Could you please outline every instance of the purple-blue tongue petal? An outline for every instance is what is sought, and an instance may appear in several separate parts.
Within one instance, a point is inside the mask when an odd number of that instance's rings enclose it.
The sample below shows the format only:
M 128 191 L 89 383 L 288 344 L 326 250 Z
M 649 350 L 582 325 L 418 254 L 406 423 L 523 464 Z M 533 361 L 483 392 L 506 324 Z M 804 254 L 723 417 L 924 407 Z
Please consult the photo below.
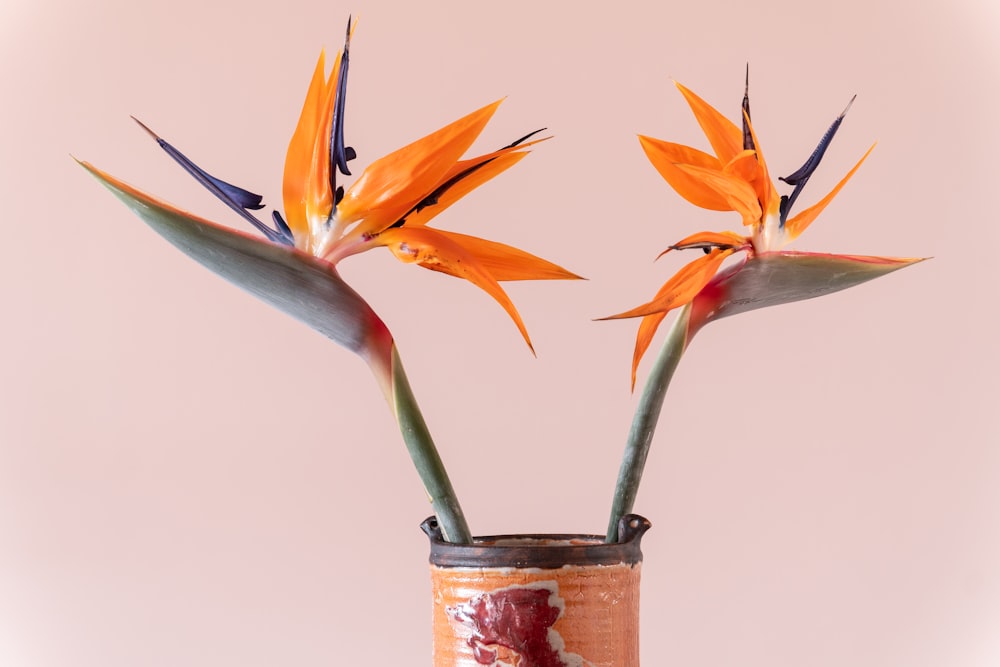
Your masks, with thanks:
M 154 132 L 139 120 L 133 117 L 133 120 L 149 134 L 167 154 L 208 190 L 265 235 L 271 241 L 288 245 L 295 245 L 289 229 L 287 235 L 279 225 L 278 231 L 273 230 L 249 213 L 247 209 L 258 210 L 264 207 L 261 196 L 212 176 L 199 167 L 172 145 Z
M 351 175 L 347 162 L 356 158 L 356 153 L 354 149 L 346 145 L 344 138 L 344 119 L 345 113 L 347 80 L 349 69 L 351 26 L 351 20 L 349 17 L 346 31 L 345 42 L 341 58 L 337 81 L 332 121 L 332 130 L 330 140 L 330 183 L 332 191 L 337 192 L 336 174 L 338 170 L 345 175 Z
M 780 209 L 780 224 L 783 226 L 796 200 L 811 176 L 815 172 L 856 97 L 855 94 L 845 108 L 829 127 L 814 150 L 800 168 L 786 177 L 779 177 L 780 180 L 793 186 L 792 194 L 782 198 Z

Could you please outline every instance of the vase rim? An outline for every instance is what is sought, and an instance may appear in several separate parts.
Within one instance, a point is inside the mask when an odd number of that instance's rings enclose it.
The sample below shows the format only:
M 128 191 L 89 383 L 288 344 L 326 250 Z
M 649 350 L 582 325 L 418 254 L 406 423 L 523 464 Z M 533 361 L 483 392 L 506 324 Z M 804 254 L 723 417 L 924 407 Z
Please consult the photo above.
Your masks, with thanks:
M 652 524 L 642 516 L 630 514 L 621 518 L 619 525 L 619 542 L 608 544 L 603 536 L 584 534 L 522 534 L 496 535 L 475 537 L 472 544 L 458 544 L 446 542 L 435 517 L 430 517 L 421 524 L 421 528 L 430 540 L 430 564 L 439 567 L 501 567 L 550 569 L 573 565 L 613 565 L 620 564 L 635 565 L 642 562 L 641 539 Z

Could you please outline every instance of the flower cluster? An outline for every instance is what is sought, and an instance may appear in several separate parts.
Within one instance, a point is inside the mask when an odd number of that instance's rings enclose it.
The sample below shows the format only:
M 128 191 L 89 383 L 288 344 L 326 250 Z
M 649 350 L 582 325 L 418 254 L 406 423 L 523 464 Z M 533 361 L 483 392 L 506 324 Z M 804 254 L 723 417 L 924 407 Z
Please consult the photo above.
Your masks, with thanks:
M 502 281 L 579 278 L 558 265 L 508 245 L 434 227 L 428 223 L 462 197 L 519 162 L 540 139 L 536 130 L 492 152 L 463 158 L 494 114 L 500 102 L 491 103 L 373 162 L 346 188 L 339 180 L 348 175 L 357 152 L 345 142 L 346 91 L 353 26 L 349 20 L 343 51 L 338 53 L 328 76 L 324 55 L 319 58 L 286 156 L 282 192 L 284 214 L 274 211 L 268 224 L 253 213 L 263 208 L 262 197 L 211 175 L 143 124 L 160 146 L 200 183 L 264 235 L 248 235 L 185 212 L 139 190 L 86 163 L 82 164 L 158 233 L 200 263 L 355 352 L 368 362 L 388 401 L 447 540 L 468 543 L 472 535 L 410 388 L 392 334 L 370 305 L 339 276 L 339 261 L 374 248 L 386 247 L 400 260 L 470 281 L 493 297 L 512 319 L 530 349 L 532 344 L 520 315 L 501 285 Z M 685 237 L 663 251 L 698 249 L 703 253 L 668 280 L 650 302 L 606 319 L 642 317 L 633 354 L 632 379 L 659 326 L 670 310 L 682 308 L 647 381 L 630 433 L 612 509 L 608 540 L 616 540 L 618 520 L 631 510 L 665 392 L 675 367 L 695 332 L 712 320 L 753 309 L 821 296 L 865 282 L 920 260 L 786 251 L 782 249 L 817 218 L 870 154 L 871 148 L 831 191 L 812 206 L 791 215 L 800 193 L 819 165 L 848 110 L 838 116 L 802 167 L 781 179 L 792 188 L 788 195 L 778 195 L 751 122 L 748 94 L 744 93 L 740 123 L 734 123 L 685 87 L 678 85 L 715 154 L 641 135 L 642 148 L 661 175 L 685 199 L 703 209 L 737 212 L 747 232 L 700 232 Z M 727 259 L 738 255 L 741 261 L 724 266 Z
M 575 279 L 580 277 L 553 263 L 513 247 L 477 237 L 430 227 L 427 223 L 472 190 L 513 166 L 528 154 L 527 148 L 545 139 L 533 139 L 541 130 L 534 131 L 493 152 L 462 159 L 497 110 L 500 100 L 487 105 L 406 146 L 372 162 L 348 188 L 338 183 L 339 177 L 352 175 L 348 163 L 356 158 L 356 151 L 345 142 L 344 124 L 352 26 L 349 22 L 343 50 L 337 54 L 328 77 L 325 73 L 325 57 L 322 53 L 314 70 L 302 111 L 287 151 L 282 190 L 285 216 L 272 212 L 273 227 L 259 220 L 251 211 L 263 208 L 261 196 L 210 175 L 146 126 L 139 123 L 169 155 L 217 197 L 255 227 L 272 243 L 285 245 L 334 265 L 345 258 L 378 247 L 387 247 L 399 260 L 468 280 L 490 294 L 510 316 L 528 345 L 533 346 L 521 317 L 499 282 L 538 279 Z
M 827 195 L 811 206 L 790 217 L 793 206 L 819 164 L 854 100 L 836 117 L 804 164 L 790 175 L 779 179 L 792 187 L 790 194 L 780 196 L 772 179 L 751 122 L 748 90 L 743 93 L 741 128 L 683 85 L 677 84 L 714 151 L 713 155 L 691 147 L 646 136 L 638 137 L 646 155 L 663 178 L 687 201 L 705 210 L 737 212 L 749 233 L 704 231 L 687 236 L 667 248 L 660 256 L 674 250 L 701 250 L 704 254 L 686 265 L 662 286 L 650 302 L 605 319 L 642 317 L 633 356 L 632 383 L 634 387 L 637 368 L 658 327 L 669 311 L 695 302 L 701 307 L 691 316 L 688 338 L 708 321 L 732 313 L 737 290 L 759 307 L 817 296 L 839 290 L 917 261 L 913 259 L 791 252 L 781 250 L 800 235 L 830 203 L 874 149 L 874 144 Z M 789 293 L 778 295 L 773 284 L 750 280 L 766 268 L 768 274 L 785 272 L 794 289 Z M 724 260 L 737 253 L 743 253 L 743 261 L 732 271 L 720 273 Z

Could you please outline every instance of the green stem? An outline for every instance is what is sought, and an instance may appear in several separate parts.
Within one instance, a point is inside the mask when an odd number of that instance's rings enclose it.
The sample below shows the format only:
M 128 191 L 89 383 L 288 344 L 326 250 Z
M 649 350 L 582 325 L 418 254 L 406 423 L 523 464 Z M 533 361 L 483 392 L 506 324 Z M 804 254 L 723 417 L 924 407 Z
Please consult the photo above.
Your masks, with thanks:
M 456 495 L 444 466 L 410 387 L 397 351 L 393 344 L 392 351 L 392 387 L 394 407 L 401 432 L 410 455 L 427 493 L 445 540 L 454 543 L 472 543 L 471 533 Z
M 618 540 L 618 525 L 620 518 L 632 511 L 651 443 L 661 410 L 665 394 L 675 370 L 687 346 L 688 341 L 687 332 L 690 310 L 689 304 L 683 308 L 674 322 L 646 382 L 630 428 L 615 490 L 606 541 L 612 544 Z

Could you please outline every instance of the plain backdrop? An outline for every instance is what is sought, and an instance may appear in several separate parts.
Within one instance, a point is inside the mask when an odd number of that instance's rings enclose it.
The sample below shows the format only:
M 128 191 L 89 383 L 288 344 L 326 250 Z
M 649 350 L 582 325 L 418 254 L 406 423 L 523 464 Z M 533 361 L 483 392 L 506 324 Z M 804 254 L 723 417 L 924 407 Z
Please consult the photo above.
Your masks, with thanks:
M 603 532 L 621 450 L 635 401 L 627 383 L 636 323 L 591 321 L 646 301 L 689 255 L 652 261 L 667 245 L 694 231 L 739 228 L 737 216 L 698 210 L 680 199 L 645 160 L 636 133 L 709 148 L 671 80 L 687 85 L 736 119 L 748 62 L 755 129 L 775 175 L 796 170 L 853 93 L 858 99 L 800 203 L 816 202 L 877 139 L 873 155 L 795 249 L 935 258 L 846 293 L 721 320 L 699 334 L 674 379 L 636 508 L 655 524 L 645 540 L 642 604 L 644 666 L 985 667 L 1000 664 L 1000 452 L 996 249 L 1000 99 L 1000 11 L 993 1 L 804 3 L 785 0 L 591 3 L 495 2 L 0 0 L 0 187 L 4 254 L 0 279 L 0 665 L 15 667 L 429 665 L 430 607 L 426 541 L 417 526 L 430 511 L 387 408 L 367 368 L 350 353 L 213 276 L 162 241 L 77 166 L 70 153 L 201 215 L 237 226 L 242 222 L 180 170 L 128 118 L 138 116 L 211 172 L 279 202 L 282 161 L 319 50 L 338 50 L 349 13 L 360 17 L 352 52 L 346 133 L 359 154 L 356 168 L 494 99 L 507 98 L 475 149 L 489 150 L 544 125 L 556 138 L 437 219 L 438 226 L 515 244 L 586 276 L 588 282 L 512 284 L 509 289 L 539 350 L 534 359 L 499 306 L 470 284 L 397 262 L 384 250 L 346 260 L 341 271 L 387 320 L 475 532 Z

